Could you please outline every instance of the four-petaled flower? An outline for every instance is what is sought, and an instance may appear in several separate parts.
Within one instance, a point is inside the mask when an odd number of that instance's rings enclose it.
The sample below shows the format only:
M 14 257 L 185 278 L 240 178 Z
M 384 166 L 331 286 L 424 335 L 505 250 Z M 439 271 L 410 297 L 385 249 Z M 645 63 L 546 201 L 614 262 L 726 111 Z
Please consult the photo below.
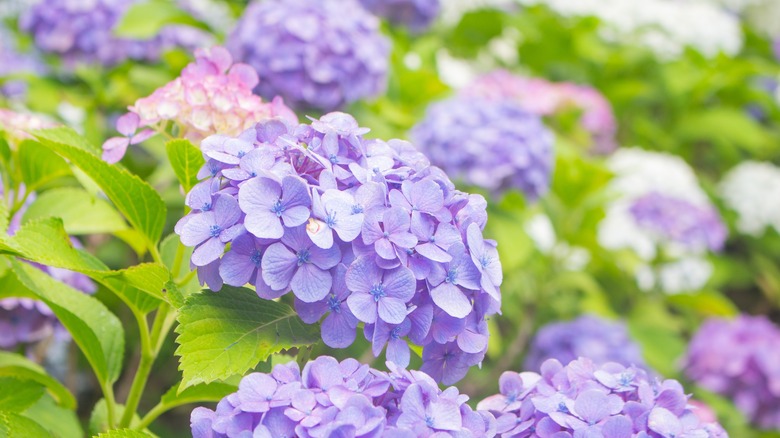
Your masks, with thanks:
M 242 210 L 246 213 L 245 226 L 248 231 L 260 238 L 279 239 L 285 234 L 285 227 L 290 228 L 304 224 L 310 217 L 311 198 L 305 182 L 299 177 L 287 175 L 280 182 L 267 176 L 258 176 L 247 181 L 239 188 L 238 201 Z
M 407 313 L 407 304 L 415 292 L 416 280 L 409 269 L 400 266 L 386 271 L 379 267 L 372 256 L 362 256 L 351 265 L 346 274 L 346 282 L 348 289 L 354 293 L 346 300 L 353 314 L 360 320 L 366 323 L 375 323 L 378 318 L 390 324 L 401 324 L 406 317 Z

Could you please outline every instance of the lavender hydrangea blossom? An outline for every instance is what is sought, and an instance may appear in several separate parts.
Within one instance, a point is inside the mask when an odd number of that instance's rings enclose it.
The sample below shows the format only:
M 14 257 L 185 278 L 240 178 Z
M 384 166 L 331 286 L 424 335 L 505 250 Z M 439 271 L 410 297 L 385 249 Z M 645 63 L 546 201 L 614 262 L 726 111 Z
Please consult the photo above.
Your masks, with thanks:
M 625 366 L 646 367 L 639 346 L 631 339 L 624 323 L 610 321 L 591 315 L 585 315 L 571 321 L 552 323 L 542 327 L 536 334 L 524 363 L 524 369 L 538 370 L 546 359 L 555 359 L 564 364 L 568 363 L 580 357 L 586 357 L 597 364 L 603 364 L 609 362 L 615 362 Z
M 541 374 L 530 372 L 519 373 L 505 372 L 500 379 L 500 393 L 482 400 L 476 407 L 480 410 L 487 410 L 496 416 L 497 436 L 504 438 L 541 437 L 604 437 L 608 438 L 631 437 L 693 437 L 712 438 L 729 436 L 716 424 L 704 424 L 695 413 L 680 383 L 674 380 L 660 381 L 652 378 L 641 368 L 624 366 L 613 362 L 598 366 L 588 359 L 580 358 L 563 367 L 555 358 L 542 363 Z
M 212 40 L 206 33 L 194 28 L 183 26 L 168 26 L 162 29 L 159 35 L 149 40 L 132 40 L 113 36 L 114 29 L 129 6 L 138 0 L 40 0 L 28 8 L 19 19 L 20 28 L 32 36 L 35 44 L 41 51 L 56 54 L 62 58 L 67 66 L 79 63 L 95 63 L 111 66 L 129 59 L 139 61 L 156 61 L 159 57 L 162 49 L 179 46 L 191 49 L 209 44 Z
M 685 361 L 685 373 L 704 388 L 723 395 L 734 401 L 735 405 L 755 424 L 764 429 L 780 429 L 780 365 L 780 328 L 764 317 L 742 315 L 733 320 L 713 319 L 705 322 L 690 342 Z
M 352 359 L 339 362 L 332 357 L 324 356 L 306 364 L 301 372 L 296 362 L 276 366 L 270 374 L 254 373 L 243 378 L 237 391 L 221 400 L 214 411 L 201 407 L 196 408 L 190 417 L 193 438 L 219 438 L 231 436 L 278 437 L 423 437 L 432 436 L 495 437 L 495 419 L 490 413 L 473 411 L 466 403 L 468 397 L 459 393 L 454 386 L 442 391 L 433 379 L 421 372 L 403 370 L 389 363 L 390 373 L 375 370 Z
M 482 232 L 487 220 L 484 197 L 459 192 L 440 169 L 433 167 L 411 144 L 398 140 L 366 140 L 355 119 L 345 113 L 331 113 L 309 123 L 293 126 L 281 119 L 268 120 L 234 138 L 218 135 L 204 139 L 201 149 L 207 162 L 199 175 L 204 178 L 187 196 L 187 203 L 193 210 L 174 227 L 184 244 L 195 247 L 191 262 L 203 282 L 216 291 L 224 284 L 237 286 L 250 283 L 262 299 L 274 299 L 292 291 L 297 311 L 305 323 L 323 322 L 322 338 L 329 347 L 342 348 L 353 344 L 360 323 L 377 356 L 387 347 L 387 359 L 406 367 L 411 355 L 406 340 L 422 346 L 426 371 L 445 384 L 453 383 L 482 360 L 487 349 L 487 317 L 500 311 L 501 266 L 494 242 L 484 239 Z
M 439 166 L 454 177 L 470 185 L 481 187 L 498 194 L 508 189 L 519 189 L 532 201 L 547 192 L 554 163 L 553 135 L 544 125 L 540 117 L 527 111 L 518 103 L 507 100 L 487 100 L 459 96 L 429 106 L 424 120 L 414 127 L 410 133 L 412 140 L 421 147 L 435 165 Z
M 296 109 L 311 108 L 330 112 L 354 101 L 379 95 L 385 89 L 389 61 L 390 43 L 379 31 L 379 20 L 370 14 L 355 0 L 304 0 L 292 2 L 282 0 L 254 1 L 249 5 L 228 39 L 227 46 L 237 59 L 254 67 L 261 79 L 256 91 L 268 100 L 278 95 Z
M 418 33 L 426 30 L 431 25 L 438 15 L 440 10 L 440 4 L 439 0 L 361 0 L 362 5 L 371 12 L 386 19 L 395 25 L 402 25 L 408 28 L 412 32 Z

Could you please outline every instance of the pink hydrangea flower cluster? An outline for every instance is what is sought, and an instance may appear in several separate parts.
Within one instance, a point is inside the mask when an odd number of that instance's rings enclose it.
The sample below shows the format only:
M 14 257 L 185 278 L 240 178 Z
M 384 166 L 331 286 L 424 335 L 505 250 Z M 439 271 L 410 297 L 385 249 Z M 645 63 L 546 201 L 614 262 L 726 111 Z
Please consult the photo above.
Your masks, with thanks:
M 551 116 L 568 109 L 581 110 L 580 124 L 592 137 L 593 151 L 597 153 L 609 153 L 617 147 L 615 139 L 617 124 L 610 103 L 599 91 L 591 87 L 565 82 L 557 83 L 538 78 L 532 78 L 515 75 L 505 70 L 498 70 L 479 77 L 463 91 L 466 95 L 490 99 L 509 99 L 518 102 L 528 111 L 541 116 Z
M 158 132 L 165 130 L 169 122 L 175 122 L 177 131 L 174 135 L 198 142 L 211 134 L 236 135 L 260 121 L 279 116 L 297 125 L 297 117 L 278 97 L 267 103 L 251 91 L 259 82 L 256 71 L 246 64 L 234 63 L 231 54 L 221 46 L 196 51 L 196 61 L 188 65 L 178 78 L 158 89 L 152 95 L 140 99 L 129 108 L 130 112 L 117 120 L 117 129 L 123 136 L 110 138 L 103 144 L 103 159 L 111 163 L 119 161 L 124 155 L 128 146 L 142 142 Z
M 33 138 L 28 132 L 32 130 L 53 127 L 57 124 L 41 116 L 33 114 L 16 112 L 9 109 L 0 108 L 0 131 L 5 131 L 11 138 L 18 139 L 22 139 Z

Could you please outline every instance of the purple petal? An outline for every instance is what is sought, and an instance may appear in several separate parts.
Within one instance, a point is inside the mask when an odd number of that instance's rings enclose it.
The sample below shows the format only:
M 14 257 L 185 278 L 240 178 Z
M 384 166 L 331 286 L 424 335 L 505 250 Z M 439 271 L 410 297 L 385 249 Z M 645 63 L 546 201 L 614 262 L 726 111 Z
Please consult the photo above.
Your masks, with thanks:
M 389 240 L 396 245 L 402 248 L 411 248 L 415 246 L 418 241 L 417 237 L 412 234 L 408 232 L 397 232 L 389 235 Z
M 102 159 L 108 163 L 113 164 L 118 162 L 123 158 L 130 143 L 129 139 L 122 137 L 114 137 L 107 140 L 102 146 L 103 150 Z
M 328 249 L 324 249 L 317 247 L 310 247 L 310 261 L 319 268 L 325 270 L 335 267 L 341 260 L 341 251 L 338 246 L 334 246 Z
M 384 321 L 390 324 L 401 324 L 406 317 L 407 309 L 405 302 L 399 299 L 387 296 L 379 300 L 377 308 L 379 317 Z
M 456 318 L 464 318 L 470 313 L 472 306 L 470 301 L 460 288 L 450 283 L 444 282 L 431 291 L 431 297 L 435 304 L 448 314 Z
M 305 263 L 297 269 L 290 283 L 291 288 L 296 297 L 305 302 L 315 302 L 321 300 L 327 296 L 332 285 L 332 276 L 328 273 L 309 263 Z
M 591 424 L 596 423 L 610 415 L 610 409 L 608 397 L 606 393 L 596 390 L 587 390 L 578 395 L 575 401 L 574 410 L 579 417 Z
M 282 212 L 281 217 L 284 222 L 285 226 L 289 227 L 293 227 L 301 225 L 305 223 L 310 217 L 311 213 L 308 207 L 299 205 L 298 206 L 288 207 Z
M 328 310 L 327 302 L 322 301 L 311 303 L 304 302 L 299 299 L 295 299 L 294 306 L 299 316 L 305 323 L 310 324 L 317 323 Z M 323 335 L 324 337 L 324 330 Z
M 409 214 L 403 208 L 393 207 L 384 212 L 382 219 L 385 231 L 391 235 L 397 233 L 408 232 L 410 228 L 410 219 Z
M 354 342 L 356 335 L 357 320 L 347 309 L 343 309 L 341 313 L 332 313 L 326 317 L 322 324 L 321 329 L 323 342 L 331 348 L 345 348 L 349 346 Z
M 299 177 L 287 175 L 282 179 L 282 203 L 288 208 L 296 206 L 303 206 L 308 210 L 311 206 L 311 197 L 308 190 L 307 185 L 304 180 Z
M 244 221 L 244 225 L 247 231 L 248 231 L 258 238 L 277 239 L 281 238 L 284 234 L 284 228 L 279 219 L 274 213 L 269 210 L 262 211 L 260 210 L 247 215 Z
M 408 302 L 414 295 L 416 287 L 416 281 L 413 274 L 408 268 L 402 267 L 398 267 L 384 273 L 384 275 L 382 283 L 387 296 L 396 298 L 404 302 Z
M 139 127 L 140 119 L 138 115 L 134 113 L 127 113 L 117 119 L 116 125 L 117 131 L 126 137 L 129 137 L 133 135 Z
M 225 246 L 226 245 L 216 238 L 210 238 L 194 250 L 191 260 L 194 265 L 199 266 L 204 266 L 218 259 L 223 253 Z
M 408 345 L 403 339 L 394 339 L 389 342 L 387 346 L 386 359 L 405 369 L 409 364 L 410 360 L 410 350 Z
M 182 228 L 181 233 L 181 243 L 187 246 L 195 246 L 203 242 L 211 237 L 210 231 L 210 227 L 215 224 L 215 217 L 213 212 L 205 212 L 203 213 L 191 215 Z
M 232 286 L 240 287 L 250 282 L 251 278 L 257 268 L 250 258 L 235 251 L 235 247 L 231 247 L 231 250 L 226 253 L 223 258 L 223 263 L 220 264 L 219 272 L 225 283 Z
M 286 246 L 281 243 L 275 243 L 268 248 L 264 254 L 261 263 L 263 281 L 274 290 L 281 290 L 287 288 L 295 272 L 297 265 L 297 258 Z
M 377 318 L 377 305 L 372 296 L 367 293 L 354 293 L 347 298 L 347 303 L 349 308 L 356 318 L 365 323 L 375 323 Z
M 648 419 L 648 428 L 653 431 L 663 436 L 669 437 L 678 436 L 682 433 L 682 425 L 678 417 L 668 410 L 660 407 L 656 407 L 651 410 Z
M 383 272 L 378 268 L 371 256 L 363 256 L 351 264 L 346 273 L 345 278 L 346 284 L 350 291 L 355 292 L 367 292 L 376 284 L 380 281 Z

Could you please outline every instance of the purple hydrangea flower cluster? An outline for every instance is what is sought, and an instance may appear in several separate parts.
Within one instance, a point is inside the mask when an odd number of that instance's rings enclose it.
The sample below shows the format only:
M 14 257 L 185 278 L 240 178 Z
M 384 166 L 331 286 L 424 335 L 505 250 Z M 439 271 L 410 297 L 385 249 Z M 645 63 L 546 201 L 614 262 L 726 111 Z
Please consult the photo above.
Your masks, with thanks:
M 438 15 L 440 10 L 440 4 L 439 0 L 361 0 L 362 5 L 368 10 L 376 15 L 384 18 L 395 25 L 401 25 L 406 27 L 411 31 L 417 33 L 422 32 L 429 28 Z
M 714 251 L 718 251 L 722 249 L 727 238 L 728 231 L 716 209 L 709 205 L 697 205 L 684 199 L 652 191 L 634 200 L 629 210 L 637 225 L 665 239 L 681 244 L 687 248 L 695 250 L 708 249 Z
M 309 124 L 290 126 L 281 118 L 263 122 L 234 138 L 216 134 L 205 139 L 200 146 L 207 161 L 199 176 L 206 179 L 194 187 L 185 200 L 193 212 L 181 219 L 175 228 L 184 244 L 195 248 L 191 260 L 203 282 L 218 291 L 224 283 L 236 287 L 251 283 L 260 297 L 271 300 L 292 291 L 299 316 L 308 324 L 322 320 L 322 338 L 329 347 L 342 348 L 352 344 L 359 322 L 365 323 L 364 333 L 377 357 L 387 345 L 387 359 L 405 368 L 411 356 L 405 338 L 423 347 L 423 371 L 447 384 L 457 381 L 485 356 L 488 337 L 486 317 L 499 311 L 502 273 L 495 242 L 483 238 L 482 232 L 487 220 L 485 198 L 457 191 L 447 176 L 407 142 L 363 139 L 367 129 L 359 127 L 352 115 L 332 112 Z
M 56 54 L 68 65 L 83 63 L 95 63 L 111 66 L 129 59 L 139 61 L 157 61 L 162 50 L 177 46 L 190 50 L 212 43 L 207 33 L 188 26 L 165 26 L 157 37 L 147 40 L 136 40 L 120 38 L 113 35 L 113 30 L 131 4 L 138 0 L 41 0 L 24 12 L 20 18 L 20 28 L 32 36 L 35 44 L 41 51 Z
M 294 108 L 332 111 L 356 100 L 381 95 L 386 85 L 391 42 L 379 32 L 379 20 L 370 14 L 355 0 L 301 0 L 293 2 L 282 0 L 254 1 L 248 6 L 228 40 L 227 46 L 238 60 L 254 67 L 261 78 L 256 91 L 267 100 L 279 95 Z
M 548 359 L 555 359 L 562 363 L 566 364 L 581 357 L 586 357 L 597 364 L 603 364 L 609 362 L 615 362 L 625 366 L 635 366 L 645 368 L 645 364 L 639 346 L 631 339 L 624 323 L 617 321 L 610 321 L 591 315 L 585 315 L 571 321 L 551 323 L 541 328 L 536 334 L 524 363 L 524 369 L 534 370 L 539 369 L 544 361 Z
M 532 201 L 547 192 L 554 164 L 553 135 L 545 126 L 539 116 L 529 112 L 518 103 L 507 100 L 487 100 L 459 96 L 432 105 L 428 108 L 425 118 L 409 132 L 414 143 L 418 144 L 435 165 L 439 166 L 452 176 L 470 185 L 481 187 L 496 193 L 509 189 L 519 189 Z
M 389 363 L 390 373 L 375 370 L 352 359 L 346 359 L 340 363 L 332 357 L 324 356 L 306 364 L 301 373 L 296 362 L 276 366 L 270 374 L 254 373 L 243 378 L 236 393 L 230 394 L 219 402 L 215 411 L 200 407 L 193 410 L 191 417 L 193 438 L 215 438 L 240 436 L 271 437 L 392 437 L 408 438 L 441 436 L 474 437 L 495 437 L 495 419 L 490 413 L 473 411 L 466 403 L 468 397 L 459 393 L 455 386 L 442 391 L 433 379 L 421 372 L 403 370 Z
M 706 389 L 721 394 L 734 401 L 735 405 L 755 424 L 764 429 L 780 429 L 780 346 L 780 328 L 764 317 L 742 315 L 732 320 L 712 319 L 705 322 L 690 342 L 685 362 L 685 373 L 693 380 Z
M 679 382 L 672 380 L 659 381 L 652 378 L 641 368 L 624 366 L 616 363 L 608 363 L 598 366 L 586 358 L 580 358 L 563 367 L 556 359 L 547 360 L 541 367 L 541 374 L 530 372 L 504 372 L 499 380 L 500 394 L 489 397 L 479 403 L 477 409 L 490 411 L 495 415 L 497 435 L 504 438 L 539 437 L 551 438 L 584 437 L 626 438 L 631 437 L 663 438 L 680 437 L 728 437 L 718 424 L 703 424 L 695 412 Z

